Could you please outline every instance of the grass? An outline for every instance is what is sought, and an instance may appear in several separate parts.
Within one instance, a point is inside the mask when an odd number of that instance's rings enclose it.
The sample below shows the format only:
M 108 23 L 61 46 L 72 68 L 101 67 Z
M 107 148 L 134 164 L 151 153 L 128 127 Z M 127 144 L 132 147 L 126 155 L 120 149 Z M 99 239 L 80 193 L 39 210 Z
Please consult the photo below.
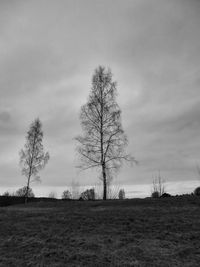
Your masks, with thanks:
M 40 202 L 14 205 L 0 208 L 0 266 L 160 266 L 199 266 L 200 258 L 200 198 L 196 197 L 174 197 L 163 199 L 147 199 L 141 200 L 137 199 L 120 201 L 91 201 L 86 202 L 74 201 Z

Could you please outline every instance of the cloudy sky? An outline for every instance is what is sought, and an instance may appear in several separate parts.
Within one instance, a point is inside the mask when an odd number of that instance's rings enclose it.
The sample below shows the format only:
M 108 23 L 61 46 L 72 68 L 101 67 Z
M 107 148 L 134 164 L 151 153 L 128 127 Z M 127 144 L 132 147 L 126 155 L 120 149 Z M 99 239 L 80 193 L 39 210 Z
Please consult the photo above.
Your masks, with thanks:
M 124 165 L 116 180 L 117 184 L 124 187 L 135 195 L 148 193 L 152 179 L 159 171 L 168 184 L 168 191 L 174 193 L 190 192 L 199 182 L 196 166 L 200 161 L 200 18 L 200 1 L 196 0 L 101 0 L 17 1 L 0 0 L 0 167 L 0 192 L 23 186 L 26 179 L 20 174 L 19 161 L 19 151 L 25 143 L 25 136 L 30 124 L 38 116 L 43 124 L 45 149 L 49 151 L 51 158 L 45 169 L 41 173 L 42 183 L 33 185 L 33 190 L 40 194 L 50 188 L 64 188 L 70 185 L 73 179 L 83 185 L 93 185 L 99 182 L 97 171 L 80 172 L 76 169 L 75 136 L 81 133 L 79 114 L 81 105 L 86 102 L 91 86 L 91 78 L 95 68 L 99 65 L 110 67 L 113 73 L 113 78 L 118 83 L 118 102 L 122 110 L 122 123 L 129 140 L 128 150 L 140 163 L 136 166 Z

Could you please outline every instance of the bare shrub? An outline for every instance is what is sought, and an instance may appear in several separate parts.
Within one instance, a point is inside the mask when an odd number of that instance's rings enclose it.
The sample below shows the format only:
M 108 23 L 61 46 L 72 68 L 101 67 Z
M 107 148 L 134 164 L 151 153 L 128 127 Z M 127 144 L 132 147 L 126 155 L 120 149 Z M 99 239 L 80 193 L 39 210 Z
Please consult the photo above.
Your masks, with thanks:
M 161 178 L 160 173 L 160 171 L 158 175 L 158 176 L 153 179 L 152 192 L 151 196 L 155 198 L 155 197 L 159 197 L 163 195 L 165 192 L 165 184 L 164 186 L 165 181 Z
M 84 200 L 95 200 L 95 191 L 93 187 L 92 189 L 88 189 L 81 193 L 81 198 Z
M 20 188 L 16 191 L 15 195 L 19 197 L 26 197 L 24 196 L 31 197 L 35 197 L 35 196 L 32 189 L 31 190 L 30 186 L 27 193 L 27 186 L 23 186 L 25 187 Z
M 164 198 L 169 197 L 171 197 L 171 194 L 167 193 L 163 193 L 160 197 Z
M 6 196 L 7 197 L 12 195 L 7 191 L 3 193 L 2 196 Z
M 72 199 L 72 195 L 70 191 L 68 190 L 64 190 L 66 191 L 63 191 L 62 195 L 62 199 L 69 199 L 67 200 Z
M 125 193 L 124 189 L 120 189 L 119 192 L 119 194 L 118 195 L 120 200 L 126 199 L 125 198 Z

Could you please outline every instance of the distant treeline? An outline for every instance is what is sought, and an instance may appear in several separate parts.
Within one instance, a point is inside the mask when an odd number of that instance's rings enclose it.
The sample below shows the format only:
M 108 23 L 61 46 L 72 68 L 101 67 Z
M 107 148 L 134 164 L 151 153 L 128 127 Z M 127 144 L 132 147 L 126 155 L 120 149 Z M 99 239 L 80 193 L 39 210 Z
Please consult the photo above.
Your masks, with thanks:
M 144 205 L 145 204 L 155 203 L 155 205 L 169 205 L 169 203 L 173 204 L 175 200 L 176 204 L 176 205 L 191 204 L 196 204 L 200 205 L 199 200 L 200 200 L 199 196 L 192 193 L 190 194 L 176 195 L 175 196 L 165 197 L 154 198 L 152 197 L 141 198 L 123 199 L 112 199 L 108 200 L 107 204 L 110 205 L 109 203 L 114 201 L 115 202 L 119 202 L 124 205 L 126 206 L 130 204 L 131 206 L 131 203 Z M 50 202 L 54 202 L 58 203 L 63 202 L 79 202 L 81 200 L 85 200 L 81 198 L 77 199 L 59 199 L 47 197 L 29 197 L 28 199 L 28 203 Z M 13 196 L 0 196 L 0 207 L 2 207 L 19 204 L 24 204 L 24 201 L 25 197 Z M 100 199 L 96 199 L 95 202 L 102 202 L 102 200 Z M 87 202 L 89 201 L 85 201 L 83 202 Z M 104 205 L 106 205 L 105 202 Z
M 0 196 L 0 207 L 12 205 L 19 204 L 24 204 L 25 198 L 26 197 L 10 196 Z M 46 200 L 46 202 L 51 200 L 52 201 L 58 201 L 58 199 L 53 198 L 37 197 L 38 198 L 34 197 L 30 197 L 29 199 L 28 197 L 28 202 L 41 202 L 39 201 L 45 202 Z

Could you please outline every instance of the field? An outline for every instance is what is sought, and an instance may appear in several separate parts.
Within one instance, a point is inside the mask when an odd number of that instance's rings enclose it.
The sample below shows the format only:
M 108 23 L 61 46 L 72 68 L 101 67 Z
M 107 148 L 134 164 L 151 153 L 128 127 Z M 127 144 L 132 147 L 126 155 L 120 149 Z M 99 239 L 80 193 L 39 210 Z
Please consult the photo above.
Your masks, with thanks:
M 0 266 L 121 266 L 200 266 L 200 197 L 175 197 L 163 199 L 138 199 L 119 201 L 73 201 L 39 202 L 14 205 L 0 208 Z

